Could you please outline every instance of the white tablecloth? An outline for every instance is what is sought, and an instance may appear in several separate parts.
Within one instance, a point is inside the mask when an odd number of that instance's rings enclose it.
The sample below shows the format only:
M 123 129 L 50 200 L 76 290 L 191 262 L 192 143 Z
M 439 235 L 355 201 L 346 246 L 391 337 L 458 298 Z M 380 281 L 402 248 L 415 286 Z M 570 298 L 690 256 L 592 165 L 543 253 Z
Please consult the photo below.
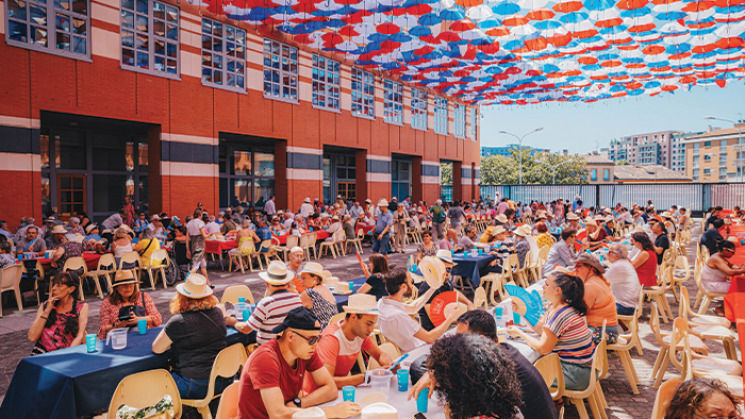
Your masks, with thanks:
M 368 386 L 358 386 L 356 389 L 355 402 L 360 402 L 362 398 L 371 393 L 380 392 L 384 394 L 388 398 L 386 403 L 395 407 L 398 411 L 398 415 L 399 419 L 407 419 L 412 418 L 418 412 L 415 399 L 407 400 L 408 392 L 398 392 L 396 385 L 396 379 L 394 376 L 391 386 L 388 391 L 382 392 L 378 389 L 373 389 Z M 436 393 L 429 401 L 428 410 L 425 414 L 428 419 L 445 419 L 444 407 L 441 403 Z M 340 403 L 343 399 L 341 390 L 339 390 L 337 399 L 331 402 L 321 405 L 321 407 L 331 406 Z M 355 416 L 356 419 L 361 416 Z

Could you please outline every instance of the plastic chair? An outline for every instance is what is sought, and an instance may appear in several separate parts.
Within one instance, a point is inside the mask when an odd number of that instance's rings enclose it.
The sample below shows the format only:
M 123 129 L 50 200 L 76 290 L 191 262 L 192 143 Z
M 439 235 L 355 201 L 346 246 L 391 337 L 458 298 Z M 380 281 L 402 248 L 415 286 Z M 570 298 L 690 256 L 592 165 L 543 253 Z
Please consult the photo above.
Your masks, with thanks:
M 591 366 L 590 381 L 587 388 L 581 391 L 564 389 L 564 394 L 577 408 L 580 419 L 589 419 L 586 409 L 584 405 L 584 400 L 587 399 L 594 418 L 597 419 L 602 418 L 607 419 L 604 404 L 604 397 L 595 371 L 602 371 L 604 367 L 606 344 L 605 321 L 604 321 L 601 334 L 601 341 L 596 347 Z
M 113 418 L 116 412 L 121 405 L 125 404 L 129 406 L 141 408 L 154 405 L 160 401 L 165 395 L 170 395 L 174 406 L 174 418 L 180 418 L 182 414 L 182 401 L 176 384 L 168 371 L 164 369 L 156 369 L 129 375 L 120 381 L 115 391 L 109 404 L 108 413 L 108 417 Z
M 81 255 L 76 257 L 71 257 L 66 260 L 64 265 L 62 271 L 78 271 L 82 269 L 83 273 L 79 276 L 80 278 L 80 284 L 78 290 L 79 294 L 79 298 L 81 301 L 84 300 L 83 287 L 83 280 L 87 275 L 87 267 L 84 259 Z M 100 287 L 100 285 L 96 280 L 97 290 L 102 297 L 102 293 Z M 52 281 L 50 281 L 50 295 L 51 293 L 51 287 Z
M 549 389 L 552 399 L 556 401 L 563 399 L 565 388 L 563 371 L 561 365 L 559 357 L 557 353 L 552 353 L 538 359 L 533 365 L 541 375 Z M 564 412 L 564 408 L 562 405 L 559 411 L 559 419 L 563 418 Z
M 257 258 L 259 263 L 260 269 L 263 270 L 263 266 L 261 263 L 261 259 L 259 254 L 256 250 L 253 240 L 249 239 L 243 241 L 238 248 L 229 252 L 230 257 L 229 264 L 229 271 L 232 271 L 232 266 L 234 259 L 238 267 L 240 267 L 242 273 L 245 273 L 245 266 L 242 259 L 246 258 L 250 271 L 254 272 L 253 263 L 253 259 Z
M 245 297 L 248 304 L 254 304 L 255 302 L 253 295 L 249 287 L 245 285 L 241 284 L 242 285 L 233 285 L 226 288 L 223 294 L 220 302 L 224 304 L 228 302 L 235 305 L 240 297 Z
M 139 275 L 141 267 L 141 259 L 139 253 L 135 251 L 124 253 L 120 259 L 118 270 L 125 270 L 123 265 L 135 265 L 135 268 L 129 268 L 132 272 L 135 278 L 139 278 Z
M 638 321 L 642 314 L 643 310 L 644 293 L 640 290 L 636 309 L 632 315 L 617 315 L 618 322 L 623 322 L 628 325 L 629 333 L 620 335 L 631 345 L 636 348 L 639 355 L 643 356 L 643 349 L 638 330 Z
M 310 233 L 308 234 L 303 234 L 299 239 L 299 245 L 303 250 L 305 254 L 305 259 L 310 261 L 311 255 L 311 248 L 316 259 L 318 259 L 318 254 L 315 247 L 316 242 L 317 238 L 317 233 Z
M 702 280 L 703 262 L 700 269 L 694 271 L 694 278 L 696 285 L 698 289 L 697 298 L 697 305 L 700 297 L 701 297 L 700 307 L 699 305 L 698 309 L 698 314 L 705 314 L 709 307 L 712 301 L 717 298 L 722 298 L 726 296 L 726 293 L 720 293 L 714 292 L 707 290 L 703 285 Z
M 362 245 L 362 241 L 364 238 L 364 234 L 361 228 L 357 230 L 355 238 L 347 238 L 344 244 L 345 252 L 347 251 L 349 244 L 353 245 L 356 250 L 361 254 L 363 254 Z
M 380 345 L 380 350 L 384 353 L 388 354 L 391 358 L 393 360 L 397 359 L 400 355 L 399 349 L 391 342 L 387 342 Z M 371 370 L 380 368 L 380 364 L 374 358 L 370 358 L 368 362 L 367 370 Z
M 679 255 L 675 258 L 675 262 L 673 266 L 673 275 L 670 287 L 673 291 L 675 299 L 679 302 L 678 295 L 675 291 L 676 285 L 679 291 L 682 286 L 683 288 L 683 283 L 690 279 L 691 273 L 690 266 L 688 260 L 686 256 Z M 682 272 L 683 276 L 679 276 Z
M 106 253 L 101 256 L 98 262 L 96 270 L 88 271 L 85 277 L 91 277 L 97 286 L 100 298 L 104 298 L 100 288 L 99 278 L 103 276 L 106 281 L 109 294 L 113 291 L 112 282 L 112 274 L 114 274 L 117 268 L 114 256 L 110 253 Z
M 651 419 L 664 419 L 666 411 L 679 385 L 682 381 L 681 378 L 672 378 L 662 384 L 658 390 L 654 404 Z
M 606 350 L 614 352 L 618 357 L 624 369 L 628 381 L 631 387 L 633 394 L 640 394 L 637 386 L 640 381 L 631 359 L 630 353 L 633 348 L 637 346 L 637 342 L 640 344 L 638 332 L 638 318 L 637 314 L 641 314 L 640 306 L 638 306 L 632 319 L 630 326 L 630 334 L 626 335 L 620 335 L 615 344 L 606 344 Z M 606 369 L 603 372 L 603 376 L 607 375 L 607 361 L 605 364 Z M 637 351 L 641 351 L 639 346 Z
M 691 310 L 690 303 L 689 293 L 686 286 L 680 286 L 680 293 L 679 316 L 688 320 L 689 324 L 695 332 L 697 327 L 720 326 L 730 330 L 731 322 L 725 318 L 716 316 L 699 314 Z
M 240 385 L 240 382 L 235 382 L 226 388 L 220 396 L 220 400 L 216 414 L 215 419 L 235 419 L 238 415 L 238 409 Z
M 669 361 L 685 375 L 689 373 L 695 377 L 699 377 L 714 374 L 719 374 L 734 375 L 742 378 L 742 365 L 736 360 L 727 360 L 701 355 L 694 355 L 690 349 L 690 343 L 691 331 L 688 326 L 687 321 L 683 318 L 679 317 L 675 319 L 671 336 L 671 341 L 678 349 L 668 352 Z M 682 352 L 681 359 L 678 359 L 677 353 Z M 682 343 L 683 348 L 680 347 Z
M 482 308 L 486 310 L 488 309 L 487 297 L 485 289 L 481 285 L 475 289 L 474 294 L 473 305 L 474 303 L 475 308 Z
M 220 351 L 215 359 L 210 376 L 206 398 L 200 399 L 186 399 L 182 400 L 182 404 L 196 408 L 201 415 L 203 419 L 211 419 L 212 417 L 209 407 L 209 403 L 216 397 L 215 392 L 215 382 L 218 377 L 230 378 L 236 375 L 239 370 L 245 363 L 247 359 L 246 348 L 241 344 L 234 344 Z
M 660 330 L 660 326 L 657 303 L 652 302 L 652 310 L 650 316 L 650 327 L 658 343 L 660 350 L 656 359 L 650 378 L 655 379 L 654 387 L 659 388 L 670 361 L 668 354 L 671 348 L 672 334 L 663 334 Z M 708 355 L 708 348 L 698 336 L 692 336 L 690 341 L 695 351 L 700 354 Z M 674 350 L 679 350 L 683 348 L 678 344 Z
M 272 245 L 272 241 L 269 239 L 261 242 L 259 246 L 260 251 L 259 258 L 263 255 L 267 265 L 268 266 L 271 260 L 270 258 L 273 256 L 278 259 L 276 260 L 281 260 L 277 253 L 276 249 L 274 249 Z M 262 250 L 266 248 L 268 250 Z
M 658 286 L 646 287 L 642 289 L 645 296 L 656 303 L 661 310 L 662 319 L 664 323 L 668 323 L 668 317 L 672 320 L 674 316 L 666 298 L 667 283 L 672 279 L 672 268 L 668 266 L 659 277 Z
M 160 272 L 164 288 L 168 288 L 166 280 L 166 270 L 170 265 L 170 261 L 166 249 L 158 249 L 153 252 L 149 261 L 149 265 L 141 267 L 141 269 L 147 272 L 149 280 L 150 280 L 151 288 L 156 289 L 155 283 Z M 160 264 L 156 265 L 159 261 Z
M 2 317 L 2 293 L 9 291 L 13 291 L 15 295 L 17 305 L 19 311 L 23 311 L 23 301 L 21 297 L 20 287 L 20 283 L 22 276 L 22 265 L 18 264 L 14 264 L 1 269 L 0 272 L 0 317 Z

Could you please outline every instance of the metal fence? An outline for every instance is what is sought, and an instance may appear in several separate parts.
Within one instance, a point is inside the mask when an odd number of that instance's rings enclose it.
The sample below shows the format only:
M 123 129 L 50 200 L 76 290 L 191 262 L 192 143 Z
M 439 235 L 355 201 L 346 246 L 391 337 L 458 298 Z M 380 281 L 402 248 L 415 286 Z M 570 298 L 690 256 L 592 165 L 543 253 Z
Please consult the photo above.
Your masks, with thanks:
M 677 205 L 698 213 L 714 206 L 729 208 L 736 206 L 745 206 L 745 183 L 712 184 L 708 183 L 638 183 L 636 184 L 609 184 L 593 185 L 583 184 L 561 185 L 480 185 L 481 196 L 485 198 L 506 197 L 516 202 L 529 202 L 534 200 L 548 202 L 561 198 L 573 200 L 576 195 L 581 196 L 585 207 L 600 206 L 613 207 L 619 202 L 628 207 L 634 203 L 644 206 L 651 200 L 658 209 L 668 208 L 672 205 Z M 441 185 L 442 200 L 452 201 L 452 185 Z

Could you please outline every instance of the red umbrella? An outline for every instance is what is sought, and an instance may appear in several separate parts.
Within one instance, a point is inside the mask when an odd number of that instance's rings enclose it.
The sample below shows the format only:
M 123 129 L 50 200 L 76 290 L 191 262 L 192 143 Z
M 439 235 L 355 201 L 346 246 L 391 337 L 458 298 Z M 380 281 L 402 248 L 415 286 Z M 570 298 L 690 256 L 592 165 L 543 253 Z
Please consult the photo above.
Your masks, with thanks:
M 389 23 L 384 23 L 376 26 L 376 28 L 377 32 L 383 34 L 388 35 L 392 35 L 400 32 L 400 28 L 396 25 L 393 23 L 387 22 Z

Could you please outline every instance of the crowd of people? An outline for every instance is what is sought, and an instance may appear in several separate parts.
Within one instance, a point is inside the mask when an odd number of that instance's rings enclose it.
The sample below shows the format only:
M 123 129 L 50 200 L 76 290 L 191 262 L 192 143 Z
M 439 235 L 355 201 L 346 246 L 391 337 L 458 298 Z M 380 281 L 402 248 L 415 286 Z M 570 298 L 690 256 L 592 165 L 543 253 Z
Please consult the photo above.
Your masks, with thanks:
M 540 354 L 558 353 L 567 390 L 582 390 L 588 386 L 592 372 L 590 367 L 604 327 L 607 343 L 614 343 L 621 330 L 617 315 L 634 314 L 642 288 L 658 285 L 658 267 L 678 234 L 686 234 L 693 222 L 688 210 L 674 206 L 660 213 L 649 201 L 646 206 L 585 208 L 579 195 L 572 200 L 514 202 L 506 198 L 429 205 L 409 199 L 359 203 L 340 199 L 329 205 L 306 198 L 296 213 L 276 208 L 273 196 L 260 212 L 232 207 L 210 216 L 200 203 L 184 223 L 164 213 L 150 216 L 127 206 L 98 225 L 81 215 L 64 224 L 51 215 L 40 228 L 29 218 L 14 234 L 0 229 L 0 237 L 11 238 L 16 254 L 52 252 L 51 295 L 40 305 L 27 337 L 35 342 L 34 355 L 82 343 L 88 319 L 88 304 L 78 299 L 80 283 L 77 271 L 60 271 L 66 258 L 78 255 L 85 249 L 122 255 L 137 250 L 144 260 L 163 245 L 184 245 L 193 270 L 178 286 L 169 307 L 172 315 L 151 345 L 155 354 L 170 350 L 172 374 L 183 398 L 200 398 L 206 394 L 212 362 L 225 345 L 227 326 L 244 333 L 256 332 L 257 349 L 252 352 L 240 377 L 239 418 L 286 417 L 299 409 L 331 402 L 343 386 L 362 384 L 365 375 L 354 370 L 359 354 L 364 353 L 386 368 L 394 361 L 378 347 L 374 330 L 404 353 L 431 344 L 429 355 L 411 362 L 412 398 L 425 387 L 438 392 L 445 400 L 449 418 L 557 418 L 557 411 L 539 372 L 510 343 L 499 343 L 494 315 L 476 308 L 467 296 L 455 289 L 450 277 L 454 265 L 453 252 L 477 249 L 495 258 L 482 274 L 503 271 L 505 260 L 515 254 L 520 266 L 538 258 L 539 249 L 548 248 L 540 290 L 547 310 L 532 330 L 537 336 L 513 326 L 506 331 Z M 251 240 L 258 244 L 274 236 L 324 229 L 332 235 L 341 230 L 351 237 L 362 225 L 369 227 L 373 252 L 363 270 L 366 281 L 343 308 L 341 318 L 334 297 L 324 283 L 331 277 L 319 262 L 304 261 L 303 248 L 290 248 L 286 262 L 272 261 L 260 275 L 267 290 L 247 319 L 239 320 L 220 309 L 208 276 L 205 254 L 205 239 L 236 232 L 236 241 Z M 143 318 L 149 328 L 161 326 L 162 318 L 149 295 L 139 289 L 138 280 L 128 271 L 117 272 L 112 290 L 100 307 L 99 339 L 113 329 L 134 327 Z M 727 261 L 735 252 L 721 208 L 712 208 L 706 216 L 700 245 L 711 255 L 701 272 L 704 288 L 719 292 L 728 286 L 728 277 L 745 272 Z M 417 263 L 441 264 L 440 285 L 437 289 L 402 267 L 389 267 L 387 254 L 404 251 L 408 230 L 420 231 L 422 240 L 412 255 Z M 437 295 L 452 291 L 466 312 L 452 310 L 443 322 L 431 320 L 431 304 Z M 681 398 L 697 391 L 732 402 L 737 400 L 717 383 L 698 381 L 680 386 Z M 323 408 L 327 418 L 359 415 L 360 406 L 350 401 Z M 0 239 L 0 262 L 14 261 L 11 241 Z M 607 264 L 591 252 L 607 248 Z M 479 236 L 474 220 L 487 226 Z M 445 333 L 455 324 L 457 335 Z M 220 380 L 219 391 L 231 381 Z M 622 231 L 631 231 L 626 243 Z

